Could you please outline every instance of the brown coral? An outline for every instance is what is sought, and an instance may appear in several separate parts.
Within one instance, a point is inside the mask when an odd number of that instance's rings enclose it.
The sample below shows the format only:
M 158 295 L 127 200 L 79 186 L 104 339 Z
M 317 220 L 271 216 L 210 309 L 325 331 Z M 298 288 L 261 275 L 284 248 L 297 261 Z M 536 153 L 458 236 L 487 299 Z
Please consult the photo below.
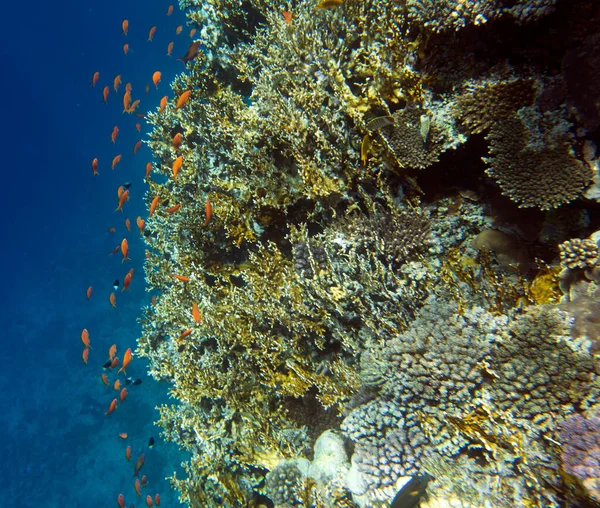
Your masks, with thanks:
M 589 239 L 573 239 L 565 241 L 559 246 L 561 262 L 562 266 L 569 269 L 582 269 L 593 268 L 599 261 L 600 250 L 597 244 L 593 240 Z

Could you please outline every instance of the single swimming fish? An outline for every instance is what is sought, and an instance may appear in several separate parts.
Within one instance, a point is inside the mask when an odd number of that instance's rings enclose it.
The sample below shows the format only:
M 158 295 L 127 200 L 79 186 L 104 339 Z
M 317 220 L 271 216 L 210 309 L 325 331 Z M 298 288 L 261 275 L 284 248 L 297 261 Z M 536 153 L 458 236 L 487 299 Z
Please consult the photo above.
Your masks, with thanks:
M 120 380 L 118 379 L 114 381 L 113 387 L 115 391 L 119 391 L 121 388 L 120 384 Z
M 175 213 L 180 209 L 181 205 L 180 202 L 172 207 L 169 208 L 165 210 L 167 213 L 171 214 Z
M 127 289 L 128 291 L 132 280 L 132 275 L 129 273 L 124 277 L 122 291 L 126 290 Z
M 180 25 L 176 27 L 176 35 L 182 34 L 181 33 L 183 29 L 183 26 L 181 25 Z
M 182 166 L 183 162 L 183 158 L 182 156 L 178 156 L 174 162 L 172 166 L 172 170 L 174 179 L 177 180 L 177 176 Z
M 85 347 L 82 353 L 82 359 L 85 364 L 89 363 L 88 362 L 89 353 L 89 349 Z
M 106 85 L 103 90 L 103 100 L 106 105 L 107 101 L 109 94 L 110 89 L 108 85 Z
M 124 55 L 127 55 L 129 51 L 129 43 L 128 45 L 127 43 L 123 45 L 123 51 Z
M 187 282 L 190 280 L 189 277 L 180 275 L 175 273 L 171 273 L 172 276 L 178 280 L 183 282 Z
M 90 347 L 90 343 L 89 334 L 88 330 L 84 328 L 81 333 L 81 340 L 85 347 L 88 348 Z
M 343 1 L 341 0 L 323 0 L 318 4 L 317 4 L 316 8 L 321 9 L 332 9 L 342 5 Z
M 118 437 L 122 439 L 126 439 L 128 438 L 128 434 L 126 433 L 119 433 Z
M 117 351 L 117 347 L 116 344 L 113 344 L 109 349 L 109 360 L 111 360 L 112 361 L 115 357 Z
M 123 256 L 122 263 L 126 260 L 131 260 L 128 256 L 129 249 L 128 246 L 128 242 L 126 238 L 123 238 L 122 242 L 121 243 L 121 251 Z
M 116 231 L 117 230 L 113 227 L 112 227 L 108 229 L 108 232 L 111 233 L 115 233 Z
M 136 220 L 136 223 L 140 232 L 140 234 L 143 234 L 143 231 L 145 226 L 145 222 L 139 215 Z
M 126 37 L 128 33 L 129 23 L 127 19 L 124 19 L 122 22 L 122 32 Z
M 205 216 L 205 220 L 203 225 L 206 227 L 209 223 L 212 217 L 212 215 L 213 209 L 211 203 L 207 199 L 205 207 L 205 211 L 206 215 Z
M 152 495 L 147 495 L 146 499 L 146 503 L 149 508 L 153 508 L 153 500 L 151 496 Z
M 113 130 L 111 136 L 111 140 L 113 144 L 116 143 L 117 135 L 118 137 L 119 130 L 118 126 L 114 125 Z
M 134 101 L 128 109 L 127 112 L 128 113 L 130 114 L 135 112 L 135 111 L 138 107 L 140 103 L 140 100 L 138 99 Z
M 167 56 L 171 57 L 172 53 L 174 46 L 174 42 L 170 42 L 168 45 L 167 52 Z
M 91 165 L 93 172 L 93 176 L 97 176 L 98 174 L 98 170 L 97 172 L 98 166 L 98 158 L 94 158 L 92 161 Z
M 125 454 L 127 461 L 130 461 L 131 457 L 131 446 L 128 446 L 125 451 Z
M 113 159 L 111 166 L 112 169 L 114 170 L 117 165 L 120 161 L 122 157 L 122 155 L 121 154 L 117 154 Z
M 183 62 L 185 64 L 190 61 L 197 57 L 200 52 L 200 41 L 195 41 L 190 44 L 186 53 L 182 58 L 178 58 L 178 60 Z
M 151 42 L 153 39 L 154 35 L 156 31 L 156 26 L 152 26 L 149 31 L 148 39 L 148 42 Z
M 121 83 L 121 75 L 117 75 L 114 79 L 113 83 L 113 87 L 115 92 L 118 92 L 119 86 Z
M 121 494 L 119 494 L 118 497 L 118 506 L 121 508 L 125 508 L 125 503 L 124 496 Z
M 112 307 L 115 308 L 116 308 L 116 297 L 114 292 L 112 292 L 109 296 L 109 301 Z M 114 359 L 118 361 L 118 359 L 116 358 Z
M 149 216 L 152 216 L 158 204 L 160 197 L 160 195 L 156 195 L 154 199 L 153 199 L 151 203 L 149 212 Z
M 116 368 L 119 364 L 119 358 L 117 357 L 115 357 L 110 364 L 109 368 L 112 369 Z
M 146 487 L 147 483 L 147 480 L 146 475 L 143 475 L 141 479 L 141 483 L 143 487 Z
M 137 496 L 141 496 L 141 489 L 140 480 L 136 478 L 134 485 Z
M 172 143 L 174 148 L 178 149 L 182 144 L 182 135 L 181 133 L 177 133 L 173 138 Z
M 104 414 L 106 415 L 110 414 L 116 409 L 117 405 L 117 400 L 118 399 L 114 398 L 110 405 L 108 411 Z
M 118 203 L 118 207 L 114 210 L 116 211 L 121 210 L 119 211 L 123 211 L 123 206 L 129 199 L 129 190 L 124 190 L 126 191 L 123 191 L 119 198 Z
M 152 76 L 152 81 L 155 85 L 156 88 L 158 88 L 158 85 L 161 80 L 161 72 L 159 71 L 155 71 Z
M 135 145 L 133 150 L 133 154 L 136 155 L 138 150 L 140 149 L 142 145 L 142 141 L 140 139 Z
M 132 355 L 131 348 L 128 348 L 125 354 L 123 359 L 122 366 L 117 373 L 124 372 L 132 360 Z
M 289 25 L 291 25 L 292 21 L 292 13 L 289 11 L 283 11 L 282 14 L 285 22 Z
M 128 232 L 132 231 L 131 230 L 131 226 L 130 219 L 128 218 L 126 218 L 125 222 L 125 226 Z
M 160 496 L 158 493 L 156 494 L 155 495 L 154 501 L 157 506 L 160 506 Z
M 163 111 L 165 109 L 168 102 L 168 96 L 165 96 L 161 98 L 159 106 L 159 113 Z
M 140 471 L 144 464 L 145 458 L 144 454 L 142 453 L 136 462 L 135 466 L 134 467 L 134 472 L 133 476 L 138 476 L 139 471 Z
M 99 78 L 100 73 L 97 70 L 93 75 L 91 84 L 89 85 L 94 88 Z
M 180 96 L 177 101 L 175 109 L 179 109 L 184 106 L 186 102 L 187 102 L 191 95 L 191 91 L 184 91 Z
M 172 14 L 173 10 L 173 5 L 169 5 L 167 11 L 167 16 L 170 16 Z
M 371 145 L 370 138 L 369 133 L 365 134 L 361 143 L 361 160 L 363 164 L 363 165 L 367 165 L 368 157 L 368 153 Z
M 125 88 L 126 92 L 127 92 L 131 93 L 132 89 L 132 86 L 130 82 L 128 82 L 127 84 L 126 82 Z
M 110 386 L 108 379 L 108 378 L 105 373 L 102 373 L 101 376 L 102 381 L 106 386 Z
M 86 294 L 86 298 L 89 300 L 91 298 L 92 294 L 92 286 L 89 286 L 87 289 Z
M 131 93 L 130 91 L 126 91 L 123 97 L 123 113 L 128 113 L 130 108 L 131 102 Z
M 198 306 L 197 306 L 196 302 L 193 302 L 192 309 L 192 315 L 194 319 L 197 324 L 200 324 L 201 320 L 201 317 Z
M 193 38 L 197 31 L 197 29 L 196 28 L 192 28 L 189 33 L 189 37 L 192 38 Z
M 122 388 L 120 392 L 119 399 L 120 397 L 120 402 L 124 402 L 128 394 L 128 392 L 126 388 Z
M 141 130 L 141 125 L 139 122 L 135 124 L 136 129 L 139 133 Z

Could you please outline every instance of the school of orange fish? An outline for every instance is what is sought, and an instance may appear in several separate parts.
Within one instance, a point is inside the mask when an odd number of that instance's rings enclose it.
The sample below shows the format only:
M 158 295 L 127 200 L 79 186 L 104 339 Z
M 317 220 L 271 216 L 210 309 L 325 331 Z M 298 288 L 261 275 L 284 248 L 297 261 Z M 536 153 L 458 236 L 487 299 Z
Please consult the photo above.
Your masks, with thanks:
M 118 392 L 118 397 L 113 398 L 104 414 L 107 418 L 117 410 L 118 406 L 124 404 L 128 395 L 128 390 L 122 383 L 120 374 L 126 375 L 126 370 L 133 359 L 132 348 L 127 348 L 121 361 L 117 355 L 117 347 L 114 343 L 109 349 L 100 378 L 105 386 L 112 391 Z M 146 115 L 137 111 L 140 105 L 140 99 L 133 100 L 131 83 L 126 83 L 122 99 L 124 114 L 134 114 L 143 121 Z M 139 478 L 139 473 L 144 464 L 145 456 L 142 452 L 136 461 L 133 469 L 134 487 L 137 496 L 142 498 L 142 489 L 147 486 L 147 479 L 145 475 Z M 115 212 L 124 212 L 126 203 L 130 200 L 129 185 L 125 184 L 117 188 L 117 205 Z M 112 81 L 112 87 L 108 84 L 103 87 L 102 94 L 104 104 L 108 103 L 111 94 L 119 94 L 119 89 L 122 83 L 122 78 L 119 73 Z M 85 327 L 80 334 L 83 345 L 82 360 L 84 364 L 88 364 L 91 347 L 90 333 Z M 109 255 L 122 254 L 122 262 L 130 261 L 127 234 Z M 186 55 L 179 59 L 185 64 L 199 54 L 199 42 L 193 42 L 189 45 Z M 124 277 L 121 292 L 130 289 L 135 269 L 131 268 Z M 185 91 L 175 101 L 175 110 L 183 107 L 191 96 L 191 91 Z M 157 492 L 154 496 L 147 494 L 146 503 L 148 507 L 160 506 L 160 496 Z M 172 168 L 173 178 L 177 180 L 177 175 L 183 164 L 183 159 L 180 155 L 174 162 Z M 114 125 L 110 138 L 112 143 L 116 146 L 120 130 L 118 125 Z M 150 77 L 157 90 L 162 76 L 161 71 L 156 71 Z M 99 175 L 99 158 L 93 157 L 91 164 L 93 176 Z M 161 196 L 156 195 L 150 204 L 149 217 L 155 212 Z M 100 71 L 95 71 L 92 76 L 90 87 L 94 90 L 100 79 Z M 121 24 L 122 37 L 127 37 L 129 30 L 129 20 L 125 19 Z M 122 158 L 122 154 L 116 154 L 112 160 L 110 169 L 115 170 Z M 144 232 L 145 220 L 138 215 L 136 222 L 140 235 Z M 115 310 L 117 307 L 116 288 L 109 296 L 109 303 Z M 147 42 L 152 43 L 158 27 L 150 26 L 148 34 Z M 167 106 L 169 99 L 166 95 L 160 100 L 158 111 L 162 112 Z M 121 492 L 117 497 L 117 503 L 120 508 L 125 508 L 125 497 Z M 177 134 L 172 141 L 174 147 L 179 148 L 182 143 L 181 134 Z M 149 179 L 153 168 L 152 163 L 148 162 L 145 169 L 145 179 Z M 124 451 L 125 461 L 131 461 L 131 446 L 127 446 Z M 208 201 L 206 207 L 206 224 L 210 219 L 212 208 Z M 131 233 L 131 222 L 129 218 L 124 218 L 126 233 Z M 170 57 L 174 47 L 174 42 L 169 42 L 166 55 Z M 179 211 L 180 203 L 166 210 L 170 214 Z M 124 55 L 128 55 L 130 48 L 129 43 L 125 42 L 122 47 Z M 197 305 L 193 310 L 194 320 L 200 321 L 199 311 Z M 134 145 L 133 154 L 136 155 L 142 144 L 141 140 Z M 91 285 L 86 292 L 86 299 L 91 300 L 93 291 Z M 125 431 L 117 435 L 121 440 L 126 441 L 129 437 Z M 179 36 L 183 30 L 183 26 L 177 26 L 175 33 Z M 165 15 L 170 16 L 174 8 L 170 4 Z M 172 274 L 181 281 L 188 281 L 187 277 Z M 141 133 L 141 122 L 135 124 L 136 131 Z M 189 34 L 190 39 L 194 37 L 196 29 L 192 28 Z M 116 229 L 111 227 L 108 233 L 116 233 Z M 146 94 L 150 89 L 149 82 L 145 87 Z M 115 375 L 111 375 L 119 365 Z M 154 295 L 151 303 L 156 302 Z

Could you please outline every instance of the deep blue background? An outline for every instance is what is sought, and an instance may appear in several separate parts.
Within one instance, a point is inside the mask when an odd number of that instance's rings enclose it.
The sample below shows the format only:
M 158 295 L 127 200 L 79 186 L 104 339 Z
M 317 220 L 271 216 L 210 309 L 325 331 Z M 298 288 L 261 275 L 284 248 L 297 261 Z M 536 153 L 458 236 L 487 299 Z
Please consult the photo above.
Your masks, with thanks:
M 176 497 L 163 477 L 171 475 L 184 456 L 158 436 L 156 405 L 167 402 L 167 387 L 146 376 L 146 362 L 135 358 L 127 374 L 144 379 L 141 386 L 130 386 L 128 399 L 111 415 L 103 416 L 116 392 L 101 383 L 100 377 L 110 344 L 117 343 L 120 357 L 128 346 L 135 350 L 140 328 L 136 320 L 151 295 L 144 290 L 143 269 L 144 247 L 134 222 L 138 215 L 146 217 L 144 171 L 151 154 L 146 145 L 133 157 L 134 142 L 147 137 L 148 128 L 134 115 L 122 114 L 122 95 L 126 81 L 133 84 L 133 99 L 141 99 L 140 112 L 156 108 L 162 95 L 173 97 L 168 83 L 184 68 L 174 57 L 183 55 L 190 41 L 183 13 L 176 6 L 171 17 L 165 16 L 169 1 L 120 1 L 50 2 L 3 2 L 0 19 L 2 151 L 1 170 L 2 185 L 0 341 L 0 507 L 113 507 L 121 491 L 128 505 L 146 506 L 145 495 L 160 492 L 163 506 L 177 506 Z M 133 463 L 142 451 L 147 458 L 142 472 L 148 476 L 148 486 L 140 499 L 135 496 L 132 477 Z M 121 279 L 132 266 L 135 270 L 131 292 L 117 292 L 117 310 L 107 303 L 114 279 Z M 117 186 L 131 180 L 131 198 L 123 214 L 115 212 Z M 80 334 L 83 327 L 89 329 L 92 346 L 88 365 L 82 364 Z M 121 263 L 121 256 L 108 256 L 125 235 L 129 239 L 131 262 Z M 155 70 L 163 71 L 162 83 L 146 95 L 144 89 Z M 112 90 L 113 77 L 121 73 L 123 81 L 118 97 Z M 95 156 L 100 159 L 99 176 L 93 178 L 90 163 Z M 102 89 L 107 84 L 112 88 L 107 105 L 102 102 Z M 109 139 L 114 124 L 121 129 L 115 146 Z M 109 164 L 117 152 L 124 157 L 113 172 Z M 153 43 L 146 42 L 151 25 L 158 26 Z M 129 36 L 121 34 L 121 21 L 130 20 Z M 101 73 L 95 89 L 88 86 L 96 69 Z M 128 443 L 134 451 L 131 464 L 123 454 Z M 167 44 L 176 41 L 172 59 L 166 56 Z M 87 302 L 84 291 L 92 284 L 93 298 Z M 124 218 L 131 219 L 132 233 L 125 232 Z M 123 56 L 122 45 L 127 41 L 131 47 L 129 55 Z M 153 449 L 146 448 L 150 434 L 157 440 Z M 130 434 L 126 442 L 117 437 L 121 431 Z M 176 36 L 175 27 L 184 24 L 183 34 Z M 134 129 L 137 121 L 142 123 L 141 134 Z

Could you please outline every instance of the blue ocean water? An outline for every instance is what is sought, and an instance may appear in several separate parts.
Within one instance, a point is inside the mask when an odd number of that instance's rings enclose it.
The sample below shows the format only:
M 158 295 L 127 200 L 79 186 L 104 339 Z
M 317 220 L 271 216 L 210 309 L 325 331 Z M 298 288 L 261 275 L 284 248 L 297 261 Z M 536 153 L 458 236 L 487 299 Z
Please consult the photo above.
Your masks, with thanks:
M 15 2 L 3 4 L 0 48 L 2 52 L 2 199 L 0 261 L 2 286 L 0 313 L 1 360 L 0 379 L 0 507 L 116 507 L 118 494 L 123 492 L 127 506 L 146 506 L 145 496 L 160 493 L 163 507 L 180 505 L 165 478 L 181 470 L 179 464 L 186 457 L 160 437 L 155 406 L 169 402 L 166 385 L 155 382 L 146 374 L 147 363 L 135 357 L 126 375 L 142 379 L 142 385 L 128 387 L 129 395 L 113 414 L 103 415 L 118 392 L 102 384 L 100 376 L 111 344 L 116 343 L 120 358 L 128 347 L 135 349 L 140 328 L 136 320 L 152 295 L 145 290 L 143 271 L 144 246 L 135 223 L 138 215 L 146 217 L 144 172 L 151 153 L 145 145 L 133 156 L 134 143 L 147 137 L 148 129 L 139 117 L 121 113 L 125 82 L 132 82 L 132 100 L 139 99 L 141 113 L 157 107 L 161 96 L 170 94 L 169 82 L 184 68 L 174 57 L 183 55 L 190 41 L 183 13 L 176 6 L 171 17 L 166 16 L 168 2 L 139 0 L 120 1 L 50 2 L 35 0 L 26 4 Z M 144 473 L 149 482 L 139 498 L 134 492 L 133 463 L 142 452 L 145 456 Z M 121 282 L 129 269 L 135 270 L 130 292 L 117 291 L 117 309 L 110 308 L 108 298 L 115 278 Z M 118 186 L 131 181 L 130 199 L 124 213 L 116 212 Z M 128 238 L 131 261 L 121 262 L 121 255 L 108 256 L 124 237 Z M 88 365 L 82 363 L 81 329 L 88 328 L 91 342 Z M 150 81 L 153 71 L 163 72 L 158 91 Z M 111 87 L 117 73 L 124 79 L 117 96 Z M 109 138 L 115 124 L 121 129 L 115 146 Z M 92 177 L 91 160 L 99 158 L 99 176 Z M 123 158 L 114 171 L 109 167 L 114 156 L 120 153 Z M 121 34 L 121 20 L 129 19 L 129 35 Z M 110 85 L 108 104 L 102 103 L 103 86 Z M 166 56 L 168 42 L 175 41 L 173 59 Z M 149 28 L 157 25 L 154 42 L 147 42 Z M 125 460 L 125 446 L 132 445 L 132 462 Z M 95 70 L 101 73 L 95 88 L 89 87 Z M 89 285 L 94 289 L 90 301 L 84 296 Z M 129 55 L 123 55 L 122 44 L 130 43 Z M 125 231 L 125 218 L 131 219 L 131 232 Z M 177 25 L 185 25 L 181 35 L 174 34 Z M 157 443 L 149 450 L 148 441 L 152 435 Z M 136 121 L 142 123 L 141 134 L 135 128 Z M 113 370 L 108 376 L 112 383 L 117 374 Z M 129 434 L 125 441 L 117 436 L 122 432 Z

